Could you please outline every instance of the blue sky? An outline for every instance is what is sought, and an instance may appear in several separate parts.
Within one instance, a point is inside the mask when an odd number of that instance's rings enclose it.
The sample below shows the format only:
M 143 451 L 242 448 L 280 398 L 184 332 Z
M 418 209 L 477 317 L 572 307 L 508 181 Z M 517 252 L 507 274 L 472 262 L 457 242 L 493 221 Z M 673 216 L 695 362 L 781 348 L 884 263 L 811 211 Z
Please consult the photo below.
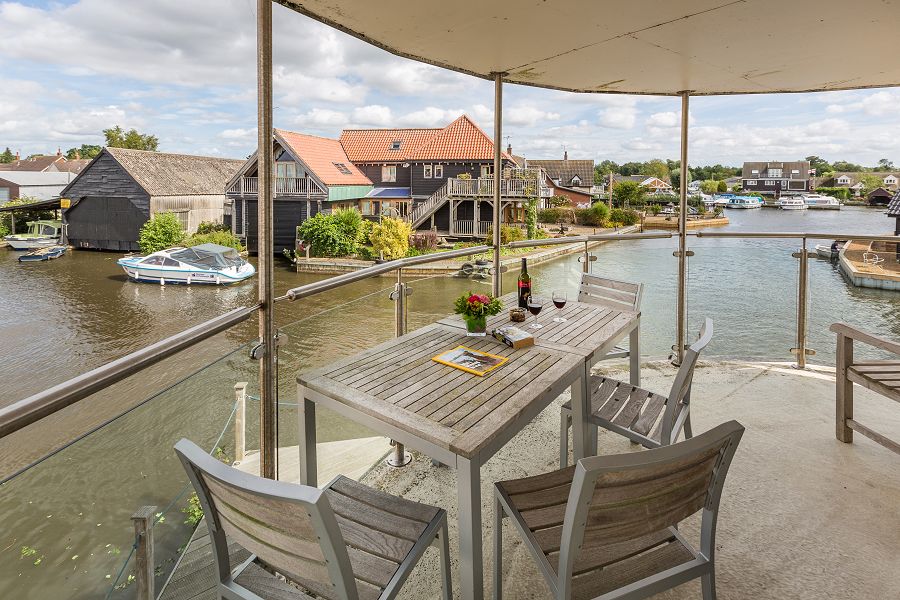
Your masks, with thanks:
M 117 124 L 157 135 L 163 151 L 242 157 L 255 150 L 255 0 L 79 0 L 68 2 L 0 2 L 0 148 L 7 146 L 25 155 L 103 141 L 100 130 Z M 490 133 L 493 100 L 491 83 L 398 58 L 278 6 L 274 6 L 276 127 L 335 137 L 346 127 L 439 127 L 465 111 Z M 697 98 L 692 100 L 690 163 L 740 164 L 743 160 L 789 160 L 815 154 L 830 160 L 845 159 L 871 166 L 884 157 L 900 165 L 900 88 L 814 94 Z M 678 99 L 613 95 L 579 95 L 510 85 L 505 87 L 504 130 L 515 152 L 533 158 L 558 158 L 566 147 L 571 158 L 611 159 L 618 162 L 678 157 Z

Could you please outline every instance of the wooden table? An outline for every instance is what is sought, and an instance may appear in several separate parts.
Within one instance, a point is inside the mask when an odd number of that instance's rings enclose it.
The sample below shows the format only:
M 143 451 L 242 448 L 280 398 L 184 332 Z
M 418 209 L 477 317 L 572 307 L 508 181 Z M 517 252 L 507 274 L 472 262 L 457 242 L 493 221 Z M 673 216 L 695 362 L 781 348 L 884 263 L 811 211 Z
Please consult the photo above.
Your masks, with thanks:
M 483 598 L 483 564 L 480 467 L 570 385 L 573 393 L 573 446 L 578 459 L 588 450 L 586 417 L 590 398 L 587 386 L 590 365 L 625 335 L 631 333 L 633 358 L 638 355 L 638 313 L 617 311 L 572 301 L 562 312 L 568 322 L 552 323 L 557 311 L 548 309 L 539 319 L 546 327 L 535 331 L 536 345 L 515 351 L 488 337 L 466 337 L 462 321 L 451 317 L 298 377 L 298 397 L 300 412 L 301 483 L 317 486 L 315 408 L 317 403 L 458 470 L 460 583 L 462 599 Z M 481 377 L 431 361 L 431 357 L 460 345 L 510 357 L 504 365 Z M 507 312 L 489 320 L 489 328 L 509 319 Z

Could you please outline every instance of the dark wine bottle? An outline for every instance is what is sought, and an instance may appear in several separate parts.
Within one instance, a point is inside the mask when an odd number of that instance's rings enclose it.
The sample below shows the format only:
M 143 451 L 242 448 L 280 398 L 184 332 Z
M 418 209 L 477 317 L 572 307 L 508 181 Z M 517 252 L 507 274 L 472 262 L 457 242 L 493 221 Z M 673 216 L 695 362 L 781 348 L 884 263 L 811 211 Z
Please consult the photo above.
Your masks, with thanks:
M 521 308 L 527 308 L 527 300 L 531 293 L 532 284 L 530 276 L 527 271 L 527 262 L 526 258 L 522 258 L 522 262 L 521 271 L 517 281 L 518 285 L 518 306 Z

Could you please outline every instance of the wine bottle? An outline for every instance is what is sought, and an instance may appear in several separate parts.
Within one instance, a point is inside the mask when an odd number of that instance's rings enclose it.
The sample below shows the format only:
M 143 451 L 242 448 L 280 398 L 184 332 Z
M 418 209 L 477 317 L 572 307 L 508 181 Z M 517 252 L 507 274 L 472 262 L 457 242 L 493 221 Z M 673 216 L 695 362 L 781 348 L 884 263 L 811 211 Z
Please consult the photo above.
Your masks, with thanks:
M 522 262 L 521 271 L 517 281 L 518 285 L 518 306 L 521 308 L 527 308 L 527 300 L 531 293 L 532 284 L 530 276 L 527 271 L 527 259 L 522 257 Z

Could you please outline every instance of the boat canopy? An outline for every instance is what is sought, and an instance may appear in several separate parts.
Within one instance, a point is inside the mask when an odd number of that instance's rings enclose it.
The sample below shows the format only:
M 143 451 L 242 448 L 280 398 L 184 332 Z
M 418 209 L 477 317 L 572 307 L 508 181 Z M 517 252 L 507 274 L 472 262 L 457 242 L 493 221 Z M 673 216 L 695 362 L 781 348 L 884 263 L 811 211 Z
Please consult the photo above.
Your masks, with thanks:
M 239 266 L 243 262 L 237 250 L 233 248 L 210 243 L 206 243 L 173 252 L 170 256 L 179 261 L 194 266 L 214 270 L 224 269 L 233 266 Z
M 384 3 L 367 0 L 276 0 L 286 6 L 397 55 L 488 79 L 500 72 L 505 82 L 578 92 L 674 95 L 683 92 L 698 95 L 823 91 L 900 85 L 900 38 L 897 34 L 898 5 L 884 0 L 860 0 L 849 6 L 846 2 L 813 0 L 679 0 L 675 2 L 570 0 L 516 3 L 477 0 L 397 2 Z M 809 40 L 834 40 L 836 32 L 851 43 L 813 43 Z

